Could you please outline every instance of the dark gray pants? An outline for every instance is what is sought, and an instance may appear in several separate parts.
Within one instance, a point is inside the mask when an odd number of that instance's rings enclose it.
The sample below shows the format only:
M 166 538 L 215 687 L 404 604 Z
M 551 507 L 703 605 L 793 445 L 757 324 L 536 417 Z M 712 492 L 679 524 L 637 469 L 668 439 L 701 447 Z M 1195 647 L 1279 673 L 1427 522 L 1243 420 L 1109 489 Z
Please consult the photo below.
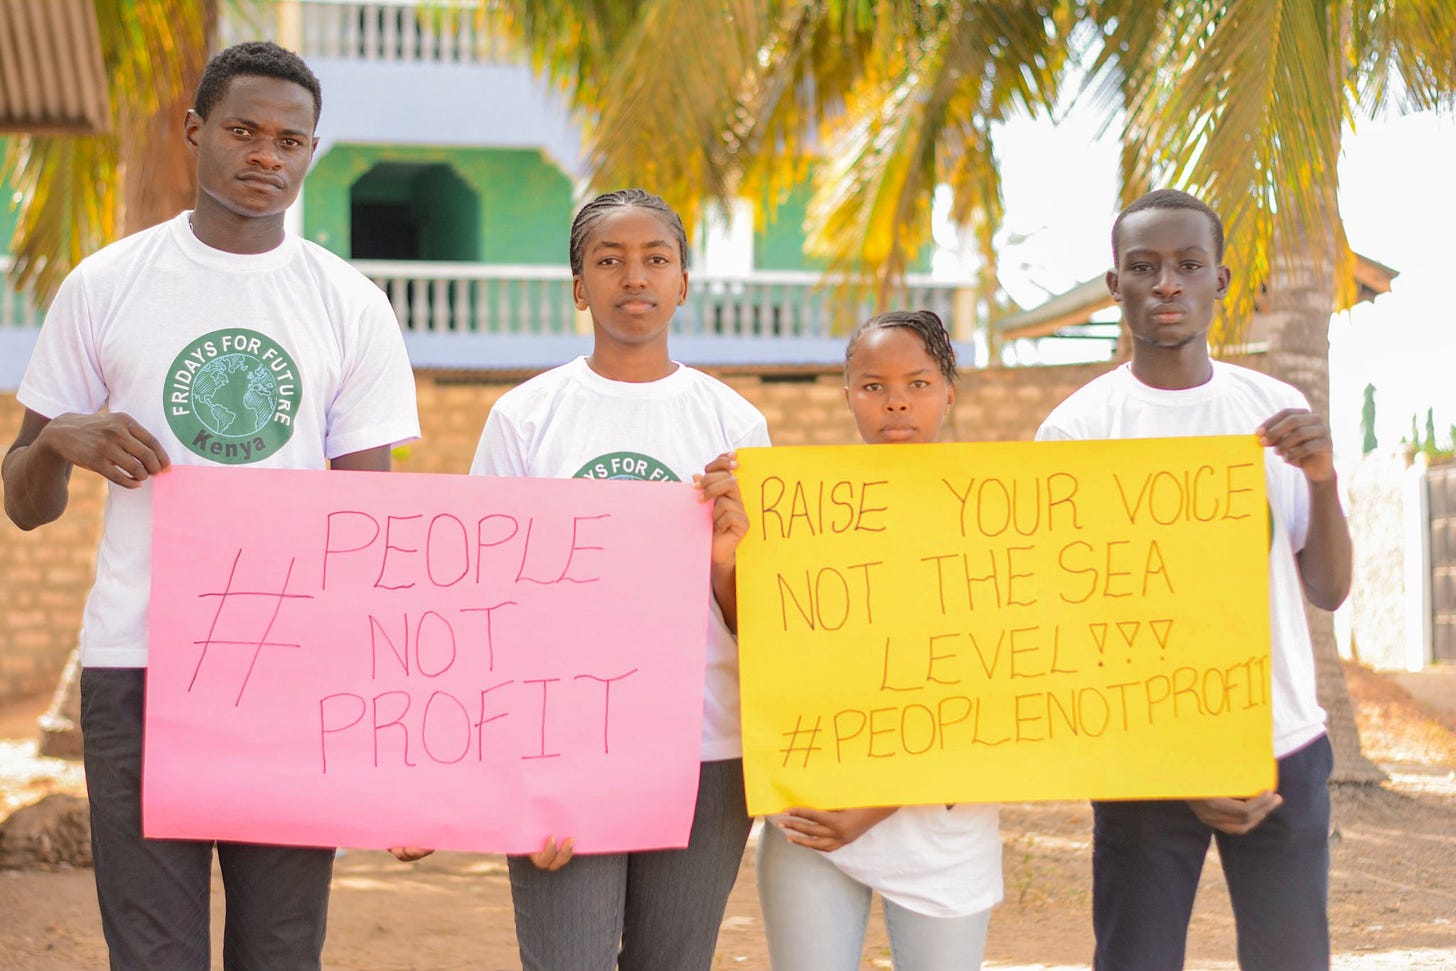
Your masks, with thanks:
M 214 844 L 218 854 L 227 903 L 223 950 L 224 967 L 230 971 L 318 971 L 323 943 L 334 850 L 142 838 L 140 792 L 145 669 L 87 668 L 82 673 L 82 726 L 98 900 L 112 971 L 206 971 L 210 966 L 209 902 Z
M 701 763 L 697 800 L 688 848 L 681 849 L 577 856 L 555 873 L 537 870 L 526 856 L 508 857 L 519 949 L 524 971 L 706 971 L 710 969 L 727 900 L 737 875 L 751 823 L 746 809 L 741 759 Z
M 1245 836 L 1226 834 L 1207 827 L 1183 801 L 1094 802 L 1093 911 L 1096 948 L 1093 966 L 1100 971 L 1181 971 L 1184 965 L 1187 931 L 1200 876 L 1211 839 L 1217 842 L 1236 922 L 1238 961 L 1242 971 L 1326 971 L 1330 965 L 1327 911 L 1329 852 L 1331 745 L 1323 735 L 1305 747 L 1278 760 L 1278 791 L 1285 802 Z

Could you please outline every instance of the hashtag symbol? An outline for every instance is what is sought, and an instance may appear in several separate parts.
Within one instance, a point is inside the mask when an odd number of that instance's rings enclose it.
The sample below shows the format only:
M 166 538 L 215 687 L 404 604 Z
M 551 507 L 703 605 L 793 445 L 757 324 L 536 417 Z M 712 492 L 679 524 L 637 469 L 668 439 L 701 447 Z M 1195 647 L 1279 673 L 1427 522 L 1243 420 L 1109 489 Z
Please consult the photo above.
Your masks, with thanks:
M 786 768 L 789 758 L 798 753 L 803 753 L 802 767 L 807 768 L 810 756 L 822 748 L 815 742 L 821 730 L 822 716 L 816 716 L 812 728 L 804 728 L 804 716 L 800 715 L 797 719 L 793 731 L 781 733 L 788 738 L 788 746 L 781 750 L 784 756 L 783 764 Z M 807 734 L 807 741 L 800 745 L 800 738 Z
M 197 594 L 199 598 L 215 597 L 219 601 L 206 639 L 192 642 L 201 648 L 188 691 L 194 687 L 212 646 L 252 647 L 253 651 L 246 673 L 241 682 L 234 704 L 238 706 L 260 656 L 264 648 L 299 648 L 299 644 L 270 641 L 269 637 L 284 601 L 292 599 L 312 599 L 311 595 L 287 593 L 295 558 L 290 560 L 280 591 L 233 590 L 233 585 L 242 553 L 241 547 L 234 558 L 224 591 Z M 239 607 L 261 600 L 266 610 L 267 600 L 273 600 L 272 609 L 260 636 L 255 639 L 223 639 L 216 636 L 225 606 L 239 597 Z

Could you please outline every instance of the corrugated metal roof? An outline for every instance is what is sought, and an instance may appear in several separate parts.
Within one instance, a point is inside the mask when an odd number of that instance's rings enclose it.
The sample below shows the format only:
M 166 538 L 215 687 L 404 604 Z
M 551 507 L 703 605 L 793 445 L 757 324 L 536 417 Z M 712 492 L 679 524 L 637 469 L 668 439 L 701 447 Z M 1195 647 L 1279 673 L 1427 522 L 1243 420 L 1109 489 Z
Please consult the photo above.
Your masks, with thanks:
M 92 0 L 0 0 L 0 132 L 22 132 L 56 134 L 90 134 L 109 128 L 107 92 L 96 14 Z
M 1001 339 L 1033 338 L 1053 335 L 1062 329 L 1087 324 L 1093 314 L 1114 304 L 1106 285 L 1104 276 L 1098 276 L 1078 284 L 1070 290 L 1052 297 L 1037 306 L 1004 317 L 993 324 Z M 1367 302 L 1391 290 L 1391 282 L 1400 272 L 1356 252 L 1355 279 L 1358 285 L 1358 302 Z

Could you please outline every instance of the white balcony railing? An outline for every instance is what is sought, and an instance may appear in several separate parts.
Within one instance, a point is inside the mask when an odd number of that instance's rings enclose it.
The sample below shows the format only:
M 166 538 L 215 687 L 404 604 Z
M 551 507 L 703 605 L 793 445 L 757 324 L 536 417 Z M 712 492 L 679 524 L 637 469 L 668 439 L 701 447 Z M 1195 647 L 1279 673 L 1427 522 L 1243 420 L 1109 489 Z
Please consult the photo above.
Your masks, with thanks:
M 457 370 L 514 370 L 546 367 L 590 346 L 590 324 L 574 310 L 569 270 L 564 266 L 511 266 L 457 263 L 355 261 L 354 265 L 386 293 L 417 367 Z M 846 307 L 816 273 L 761 272 L 745 275 L 693 274 L 688 302 L 677 310 L 673 323 L 676 350 L 692 363 L 782 366 L 831 363 L 842 355 L 842 335 L 835 335 L 835 324 L 863 320 L 871 311 L 871 306 Z M 19 380 L 44 315 L 27 295 L 0 283 L 0 388 L 13 387 Z M 954 327 L 958 287 L 913 277 L 899 306 L 933 309 Z M 8 268 L 8 260 L 0 256 L 0 272 Z
M 371 2 L 345 2 L 341 0 L 241 0 L 229 8 L 220 29 L 222 46 L 255 38 L 269 38 L 295 47 L 303 57 L 387 62 L 487 64 L 520 60 L 500 37 L 492 34 L 481 14 L 482 4 L 476 0 L 375 0 Z
M 390 261 L 354 261 L 354 265 L 386 292 L 406 334 L 481 333 L 519 335 L 557 335 L 577 333 L 569 269 L 563 266 L 518 266 Z M 832 338 L 836 313 L 846 313 L 820 275 L 814 273 L 761 271 L 747 275 L 692 274 L 687 305 L 679 309 L 673 324 L 675 332 L 703 336 L 807 338 Z M 935 310 L 949 324 L 954 317 L 957 286 L 914 276 L 907 281 L 906 306 Z M 867 303 L 855 316 L 860 320 L 871 312 Z

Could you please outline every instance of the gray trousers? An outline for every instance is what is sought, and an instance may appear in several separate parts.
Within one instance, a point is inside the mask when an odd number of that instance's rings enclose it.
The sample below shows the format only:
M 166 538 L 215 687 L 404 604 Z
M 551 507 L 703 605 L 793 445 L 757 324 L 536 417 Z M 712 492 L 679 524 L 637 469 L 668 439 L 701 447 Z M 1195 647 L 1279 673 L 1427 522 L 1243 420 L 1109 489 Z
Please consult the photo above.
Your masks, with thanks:
M 697 800 L 688 848 L 681 849 L 577 856 L 557 872 L 538 871 L 526 856 L 508 857 L 518 942 L 524 971 L 702 971 L 710 969 L 727 899 L 737 875 L 752 822 L 746 811 L 741 759 L 701 763 Z
M 203 971 L 210 968 L 210 897 L 213 849 L 216 845 L 227 902 L 222 958 L 227 971 L 318 971 L 324 936 L 334 850 L 142 838 L 140 792 L 145 669 L 86 668 L 80 679 L 84 758 L 90 807 L 95 873 L 103 929 L 113 971 Z

